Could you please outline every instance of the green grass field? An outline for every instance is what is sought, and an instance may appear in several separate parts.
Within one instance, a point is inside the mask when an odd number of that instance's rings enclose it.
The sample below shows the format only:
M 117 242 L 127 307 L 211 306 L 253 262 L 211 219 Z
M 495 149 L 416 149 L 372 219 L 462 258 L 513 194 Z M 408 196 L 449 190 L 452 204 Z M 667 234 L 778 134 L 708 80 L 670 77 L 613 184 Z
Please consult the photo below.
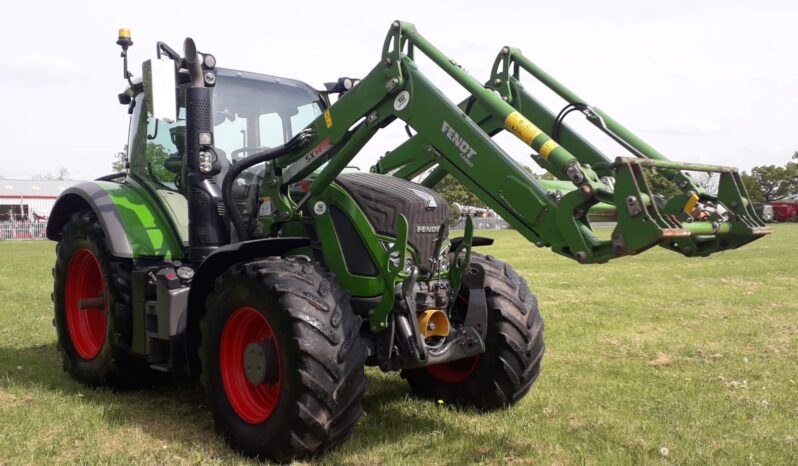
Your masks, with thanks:
M 798 464 L 798 226 L 777 225 L 774 234 L 747 247 L 702 259 L 687 259 L 660 249 L 602 265 L 582 266 L 528 244 L 514 232 L 492 232 L 498 243 L 483 250 L 509 262 L 524 276 L 539 299 L 546 326 L 547 349 L 542 374 L 528 396 L 512 409 L 484 415 L 414 399 L 400 377 L 370 369 L 371 386 L 364 401 L 366 412 L 348 443 L 317 461 L 330 464 L 452 464 L 477 463 L 566 464 L 658 464 L 662 463 L 767 464 Z M 63 372 L 55 343 L 50 297 L 53 242 L 0 242 L 0 464 L 68 462 L 132 464 L 249 463 L 226 447 L 216 435 L 199 386 L 187 381 L 176 381 L 158 389 L 122 393 L 84 388 Z

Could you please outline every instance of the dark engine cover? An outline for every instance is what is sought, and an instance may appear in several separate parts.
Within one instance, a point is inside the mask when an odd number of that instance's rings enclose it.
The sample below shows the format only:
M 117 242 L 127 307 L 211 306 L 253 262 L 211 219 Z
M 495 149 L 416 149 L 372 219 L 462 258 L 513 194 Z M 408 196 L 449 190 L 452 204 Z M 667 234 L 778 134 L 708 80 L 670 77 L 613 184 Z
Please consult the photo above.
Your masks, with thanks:
M 419 269 L 423 272 L 428 271 L 436 252 L 434 248 L 438 235 L 439 228 L 443 225 L 445 237 L 448 233 L 448 227 L 445 223 L 448 216 L 448 205 L 445 199 L 433 190 L 413 182 L 387 175 L 364 173 L 339 174 L 337 181 L 354 199 L 364 212 L 374 228 L 379 234 L 396 237 L 397 222 L 399 214 L 404 214 L 408 221 L 408 243 L 419 253 Z

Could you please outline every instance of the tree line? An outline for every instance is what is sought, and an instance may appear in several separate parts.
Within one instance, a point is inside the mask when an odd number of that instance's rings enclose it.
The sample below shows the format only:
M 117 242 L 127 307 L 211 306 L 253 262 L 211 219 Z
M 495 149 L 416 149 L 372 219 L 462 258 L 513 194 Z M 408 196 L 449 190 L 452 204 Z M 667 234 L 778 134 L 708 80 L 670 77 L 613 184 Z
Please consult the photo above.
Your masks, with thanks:
M 798 151 L 795 151 L 791 160 L 782 166 L 772 165 L 755 166 L 750 173 L 744 171 L 741 176 L 751 199 L 754 202 L 768 203 L 785 197 L 798 196 Z
M 744 170 L 741 174 L 741 178 L 752 202 L 761 203 L 766 203 L 792 196 L 798 196 L 798 151 L 794 152 L 791 160 L 782 166 L 776 165 L 765 165 L 753 167 L 749 172 Z M 457 202 L 463 205 L 478 207 L 485 207 L 484 203 L 472 192 L 449 174 L 434 188 L 449 202 Z M 662 175 L 652 170 L 648 170 L 647 177 L 654 191 L 668 198 L 675 196 L 681 192 L 677 186 Z M 694 177 L 699 186 L 713 194 L 717 192 L 719 178 L 718 174 L 700 173 L 694 173 Z M 541 179 L 555 179 L 551 174 L 546 173 L 540 176 L 532 175 Z M 532 174 L 532 170 L 524 165 L 524 170 Z

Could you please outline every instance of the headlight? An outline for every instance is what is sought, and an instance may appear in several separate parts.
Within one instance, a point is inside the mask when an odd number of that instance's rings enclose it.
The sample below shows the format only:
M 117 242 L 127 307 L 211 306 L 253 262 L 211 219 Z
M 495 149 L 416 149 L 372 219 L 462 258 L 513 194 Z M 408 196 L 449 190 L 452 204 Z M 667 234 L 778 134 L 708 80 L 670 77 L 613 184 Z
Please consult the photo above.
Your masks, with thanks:
M 410 274 L 415 263 L 409 250 L 405 259 L 402 271 L 402 273 L 406 274 Z M 398 267 L 400 266 L 400 255 L 399 251 L 394 251 L 389 254 L 389 259 L 393 266 Z M 381 244 L 387 251 L 394 247 L 394 242 L 392 242 L 381 240 Z
M 446 255 L 442 255 L 440 256 L 439 257 L 439 269 L 442 273 L 443 272 L 447 271 L 449 267 L 449 263 L 448 256 Z
M 438 264 L 438 271 L 444 272 L 448 270 L 450 264 L 448 259 L 448 255 L 451 244 L 448 239 L 443 241 L 441 248 L 438 252 L 438 256 L 437 260 Z
M 458 203 L 454 202 L 449 204 L 447 222 L 450 228 L 455 226 L 459 223 L 462 218 L 463 212 L 462 206 Z
M 213 169 L 213 163 L 215 162 L 213 153 L 206 151 L 201 151 L 198 155 L 198 168 L 201 173 L 210 173 Z
M 409 257 L 405 259 L 405 264 L 403 269 L 403 273 L 408 275 L 412 273 L 412 270 L 415 264 L 414 265 L 413 258 Z

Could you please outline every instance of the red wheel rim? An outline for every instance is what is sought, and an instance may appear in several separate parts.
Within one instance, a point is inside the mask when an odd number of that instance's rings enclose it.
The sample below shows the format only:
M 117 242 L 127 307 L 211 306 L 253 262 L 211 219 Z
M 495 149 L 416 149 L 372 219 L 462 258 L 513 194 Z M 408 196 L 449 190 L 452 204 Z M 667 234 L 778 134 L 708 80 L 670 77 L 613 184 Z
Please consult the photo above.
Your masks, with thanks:
M 79 355 L 86 360 L 94 359 L 101 350 L 105 342 L 107 322 L 107 302 L 105 284 L 99 263 L 93 253 L 88 249 L 83 248 L 75 252 L 70 261 L 67 271 L 65 297 L 67 326 L 73 346 Z
M 279 372 L 277 383 L 270 385 L 266 383 L 255 385 L 247 377 L 244 365 L 244 354 L 248 345 L 274 336 L 272 329 L 265 317 L 255 309 L 250 307 L 242 307 L 235 310 L 229 317 L 225 325 L 222 335 L 220 353 L 220 371 L 225 392 L 230 403 L 237 415 L 245 421 L 251 424 L 257 424 L 265 421 L 272 413 L 277 403 L 281 389 L 281 369 Z M 277 354 L 279 362 L 279 346 Z
M 454 361 L 428 366 L 426 368 L 427 372 L 433 377 L 438 380 L 446 383 L 453 384 L 459 383 L 464 381 L 476 370 L 480 357 L 478 355 Z

